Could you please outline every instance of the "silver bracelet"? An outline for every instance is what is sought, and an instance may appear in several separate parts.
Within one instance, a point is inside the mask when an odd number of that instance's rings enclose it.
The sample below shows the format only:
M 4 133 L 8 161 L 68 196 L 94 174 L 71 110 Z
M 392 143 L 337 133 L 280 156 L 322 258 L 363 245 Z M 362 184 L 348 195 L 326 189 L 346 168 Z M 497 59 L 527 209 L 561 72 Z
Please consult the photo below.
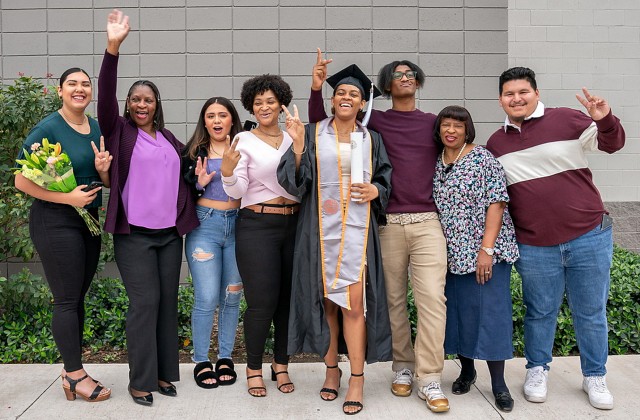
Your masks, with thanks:
M 295 152 L 293 143 L 291 147 L 292 152 L 296 155 L 302 155 L 307 152 L 307 148 L 306 144 L 304 145 L 303 150 L 303 151 L 299 153 Z

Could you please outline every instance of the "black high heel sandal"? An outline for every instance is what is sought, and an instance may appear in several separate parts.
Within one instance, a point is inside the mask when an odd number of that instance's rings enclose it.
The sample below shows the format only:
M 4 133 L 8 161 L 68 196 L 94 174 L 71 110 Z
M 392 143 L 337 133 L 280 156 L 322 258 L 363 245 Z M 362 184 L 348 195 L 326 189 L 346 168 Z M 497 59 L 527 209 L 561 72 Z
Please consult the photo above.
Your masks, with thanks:
M 343 413 L 346 415 L 354 415 L 360 413 L 363 409 L 363 405 L 361 402 L 357 401 L 345 401 L 343 404 Z M 344 410 L 348 407 L 354 407 L 358 408 L 358 410 L 351 412 Z M 364 376 L 364 372 L 360 374 L 351 374 L 351 377 L 362 377 Z
M 277 376 L 283 374 L 288 374 L 287 370 L 276 372 L 275 371 L 272 364 L 271 366 L 271 380 L 277 382 Z M 283 387 L 290 385 L 292 386 L 295 385 L 291 382 L 287 382 L 276 386 L 278 387 L 276 388 L 281 392 L 286 394 L 291 393 L 296 389 L 294 388 L 290 391 L 287 392 L 282 390 L 282 386 Z
M 340 380 L 342 376 L 342 370 L 339 368 L 337 364 L 333 366 L 326 366 L 326 369 L 333 369 L 337 368 L 339 369 L 340 377 L 338 385 L 338 389 L 335 389 L 323 387 L 320 391 L 320 396 L 322 400 L 327 401 L 333 401 L 337 399 L 338 395 L 338 390 L 340 386 Z M 334 398 L 327 398 L 322 395 L 322 393 L 325 393 L 334 395 Z
M 265 386 L 258 386 L 254 387 L 249 387 L 247 391 L 251 396 L 256 397 L 266 397 L 266 388 Z M 251 375 L 246 377 L 247 381 L 247 385 L 249 380 L 249 379 L 258 378 L 263 378 L 262 374 L 258 374 L 254 375 Z M 264 390 L 265 394 L 253 393 L 252 394 L 252 390 Z

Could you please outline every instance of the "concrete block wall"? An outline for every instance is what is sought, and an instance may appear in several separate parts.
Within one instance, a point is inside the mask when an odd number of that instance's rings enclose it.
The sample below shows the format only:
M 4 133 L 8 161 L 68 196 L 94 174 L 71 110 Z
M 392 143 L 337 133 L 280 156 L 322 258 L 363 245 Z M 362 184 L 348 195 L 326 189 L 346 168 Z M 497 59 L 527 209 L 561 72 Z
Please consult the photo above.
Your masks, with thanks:
M 582 108 L 574 96 L 585 86 L 593 93 L 608 100 L 615 115 L 621 119 L 627 135 L 626 147 L 614 154 L 592 153 L 588 157 L 593 176 L 608 209 L 616 219 L 614 233 L 615 243 L 640 253 L 640 227 L 638 223 L 640 194 L 640 2 L 636 0 L 612 0 L 608 1 L 582 0 L 553 1 L 548 0 L 508 0 L 508 36 L 509 66 L 519 65 L 530 67 L 536 72 L 542 101 L 548 106 L 565 106 Z
M 163 95 L 167 125 L 181 139 L 186 140 L 192 131 L 201 105 L 209 96 L 220 95 L 233 98 L 244 120 L 250 115 L 240 107 L 239 99 L 242 83 L 251 76 L 264 73 L 281 74 L 294 88 L 294 100 L 305 117 L 310 83 L 310 71 L 315 61 L 315 49 L 319 47 L 334 59 L 330 72 L 355 62 L 374 78 L 381 66 L 394 59 L 408 59 L 417 63 L 425 70 L 429 78 L 419 97 L 419 107 L 425 111 L 438 112 L 443 106 L 453 103 L 469 106 L 478 124 L 478 138 L 482 143 L 501 121 L 501 111 L 496 105 L 494 89 L 487 88 L 507 64 L 507 0 L 353 0 L 349 2 L 330 0 L 0 0 L 0 24 L 2 64 L 0 76 L 6 84 L 20 72 L 38 77 L 50 73 L 57 77 L 68 67 L 81 66 L 97 78 L 106 42 L 106 17 L 112 7 L 120 8 L 129 15 L 132 31 L 121 50 L 119 96 L 123 99 L 132 81 L 146 77 L 157 83 Z M 390 107 L 390 101 L 381 100 L 376 107 L 383 109 Z M 88 110 L 95 115 L 95 105 Z

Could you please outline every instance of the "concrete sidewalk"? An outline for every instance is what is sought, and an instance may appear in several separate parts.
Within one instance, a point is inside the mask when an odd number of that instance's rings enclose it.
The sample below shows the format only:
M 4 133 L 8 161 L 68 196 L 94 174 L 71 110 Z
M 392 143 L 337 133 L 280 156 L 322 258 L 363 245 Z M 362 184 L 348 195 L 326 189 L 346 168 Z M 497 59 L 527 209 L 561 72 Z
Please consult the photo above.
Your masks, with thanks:
M 255 399 L 246 393 L 245 365 L 237 365 L 238 381 L 235 385 L 208 390 L 197 387 L 192 376 L 193 364 L 181 364 L 182 381 L 177 384 L 178 398 L 170 398 L 155 393 L 153 407 L 145 407 L 135 404 L 127 393 L 128 366 L 123 364 L 86 365 L 87 371 L 112 390 L 112 397 L 107 402 L 87 403 L 79 398 L 73 402 L 67 402 L 63 393 L 59 376 L 61 365 L 0 365 L 0 419 L 139 419 L 250 419 L 323 419 L 344 418 L 341 407 L 348 384 L 349 363 L 339 363 L 344 372 L 338 401 L 324 402 L 317 396 L 324 377 L 324 366 L 320 363 L 295 363 L 289 369 L 297 390 L 289 396 L 278 392 L 273 382 L 265 375 L 268 397 Z M 640 355 L 626 356 L 609 357 L 607 381 L 615 400 L 615 408 L 607 412 L 590 407 L 587 395 L 582 391 L 579 361 L 577 357 L 555 358 L 549 376 L 549 396 L 546 403 L 536 404 L 525 401 L 522 390 L 525 371 L 523 358 L 507 361 L 506 378 L 515 402 L 513 413 L 503 413 L 494 408 L 488 371 L 484 362 L 477 362 L 478 379 L 471 392 L 460 397 L 450 393 L 452 383 L 458 375 L 459 369 L 455 361 L 446 361 L 442 384 L 451 406 L 450 412 L 441 414 L 431 413 L 417 396 L 416 389 L 408 399 L 392 396 L 389 387 L 393 375 L 388 362 L 366 366 L 365 408 L 355 419 L 415 419 L 419 418 L 476 419 L 529 419 L 533 420 L 570 419 L 640 419 Z M 264 365 L 264 373 L 268 372 L 268 365 Z

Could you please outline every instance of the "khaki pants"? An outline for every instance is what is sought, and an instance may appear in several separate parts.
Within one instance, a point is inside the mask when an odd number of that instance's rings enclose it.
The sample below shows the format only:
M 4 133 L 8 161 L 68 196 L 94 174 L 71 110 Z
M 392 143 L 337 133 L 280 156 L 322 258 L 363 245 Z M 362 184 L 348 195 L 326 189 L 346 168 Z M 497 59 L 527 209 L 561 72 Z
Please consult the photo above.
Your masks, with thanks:
M 444 363 L 444 338 L 446 322 L 446 308 L 444 291 L 447 267 L 446 244 L 439 220 L 427 220 L 422 222 L 404 225 L 398 224 L 389 224 L 381 229 L 380 236 L 388 307 L 392 334 L 393 356 L 392 370 L 396 371 L 407 368 L 414 372 L 419 386 L 423 386 L 432 381 L 440 381 Z M 418 318 L 415 351 L 412 346 L 409 318 L 407 309 L 408 273 L 410 267 L 411 281 Z

